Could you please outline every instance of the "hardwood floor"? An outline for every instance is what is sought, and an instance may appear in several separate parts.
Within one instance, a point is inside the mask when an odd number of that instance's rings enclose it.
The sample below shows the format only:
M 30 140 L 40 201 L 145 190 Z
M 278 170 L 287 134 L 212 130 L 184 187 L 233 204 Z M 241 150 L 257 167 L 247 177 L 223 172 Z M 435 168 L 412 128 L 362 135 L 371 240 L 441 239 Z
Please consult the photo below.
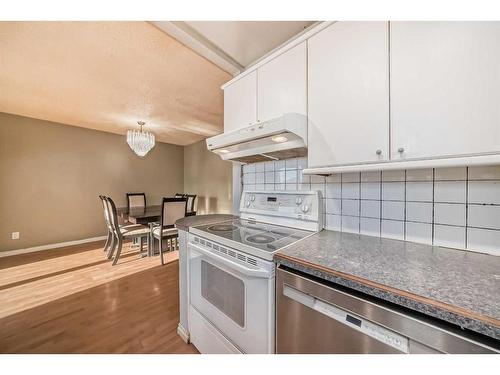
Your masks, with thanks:
M 113 267 L 102 251 L 103 243 L 99 242 L 65 248 L 0 258 L 0 353 L 197 353 L 196 347 L 184 343 L 176 333 L 179 316 L 178 277 L 177 253 L 166 254 L 167 265 L 161 267 L 159 257 L 139 259 L 137 250 L 129 245 L 124 246 L 124 252 L 118 264 Z

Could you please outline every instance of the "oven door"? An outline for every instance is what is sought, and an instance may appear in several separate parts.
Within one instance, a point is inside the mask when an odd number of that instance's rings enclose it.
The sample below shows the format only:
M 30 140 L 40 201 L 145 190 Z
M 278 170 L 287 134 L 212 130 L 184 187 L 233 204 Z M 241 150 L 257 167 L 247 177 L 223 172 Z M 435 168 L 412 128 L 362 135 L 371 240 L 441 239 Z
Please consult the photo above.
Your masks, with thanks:
M 252 268 L 205 249 L 193 243 L 189 243 L 189 276 L 190 304 L 228 340 L 244 353 L 274 353 L 274 274 L 266 270 L 256 268 Z M 193 336 L 193 341 L 197 340 Z

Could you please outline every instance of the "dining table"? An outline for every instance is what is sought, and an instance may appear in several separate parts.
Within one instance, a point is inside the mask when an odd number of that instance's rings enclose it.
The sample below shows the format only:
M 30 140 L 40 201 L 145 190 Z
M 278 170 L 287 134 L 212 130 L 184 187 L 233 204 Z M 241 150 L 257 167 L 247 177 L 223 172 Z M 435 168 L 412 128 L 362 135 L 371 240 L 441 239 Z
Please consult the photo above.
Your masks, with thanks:
M 129 209 L 128 207 L 123 207 L 117 208 L 117 214 L 124 222 L 128 222 L 134 224 L 140 224 L 144 225 L 149 226 L 152 232 L 153 227 L 159 223 L 161 219 L 162 209 L 162 205 L 150 205 L 152 206 L 138 207 L 133 207 Z M 155 255 L 155 249 L 153 245 L 153 239 L 151 234 L 148 239 L 148 249 L 147 254 L 141 254 L 141 256 L 150 256 Z M 192 216 L 196 215 L 196 211 L 191 212 L 187 212 L 185 216 Z
M 151 205 L 153 206 L 137 207 L 133 207 L 129 209 L 128 207 L 123 207 L 117 208 L 117 213 L 123 220 L 134 224 L 138 224 L 147 225 L 153 222 L 159 222 L 161 218 L 161 213 L 162 205 Z

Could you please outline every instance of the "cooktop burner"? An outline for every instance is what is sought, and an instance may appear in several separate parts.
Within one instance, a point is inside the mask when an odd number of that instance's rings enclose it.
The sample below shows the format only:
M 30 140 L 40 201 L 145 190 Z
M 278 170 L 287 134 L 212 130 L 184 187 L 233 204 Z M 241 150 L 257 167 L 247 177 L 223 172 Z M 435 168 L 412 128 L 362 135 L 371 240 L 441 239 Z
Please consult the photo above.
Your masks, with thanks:
M 251 243 L 264 244 L 265 244 L 273 242 L 276 240 L 275 238 L 269 235 L 263 234 L 257 234 L 249 236 L 245 240 Z
M 233 231 L 237 229 L 238 227 L 234 225 L 230 224 L 214 224 L 216 225 L 209 226 L 207 229 L 212 231 L 221 232 Z

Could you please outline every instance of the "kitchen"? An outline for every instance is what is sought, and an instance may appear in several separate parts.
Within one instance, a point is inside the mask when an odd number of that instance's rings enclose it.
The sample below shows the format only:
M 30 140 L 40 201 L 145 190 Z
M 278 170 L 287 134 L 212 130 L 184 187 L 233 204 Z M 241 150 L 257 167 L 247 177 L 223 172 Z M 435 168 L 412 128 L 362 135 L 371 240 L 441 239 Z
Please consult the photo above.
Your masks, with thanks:
M 499 178 L 497 146 L 499 134 L 496 99 L 496 42 L 500 29 L 496 22 L 338 22 L 317 23 L 221 87 L 224 91 L 224 134 L 207 139 L 207 147 L 225 160 L 242 163 L 240 181 L 233 181 L 235 191 L 242 187 L 241 199 L 235 194 L 235 205 L 239 203 L 239 217 L 227 221 L 213 218 L 181 219 L 186 232 L 181 238 L 181 321 L 178 332 L 204 353 L 498 353 L 498 300 L 499 240 L 495 205 Z
M 490 371 L 498 366 L 498 357 L 477 354 L 500 354 L 500 75 L 500 22 L 485 16 L 429 19 L 391 15 L 363 17 L 328 12 L 250 21 L 243 17 L 200 16 L 185 22 L 208 5 L 176 17 L 158 13 L 97 17 L 100 21 L 20 21 L 19 13 L 0 23 L 0 83 L 0 167 L 2 172 L 0 228 L 0 353 L 16 367 L 27 354 L 123 354 L 105 359 L 125 372 L 155 370 L 164 364 L 182 372 L 189 366 L 201 370 L 242 367 L 237 357 L 262 368 L 280 367 L 279 372 L 303 372 L 336 364 L 344 370 L 365 359 L 378 372 L 390 370 L 375 366 L 376 360 L 404 371 Z M 96 356 L 67 357 L 82 370 L 103 371 Z M 25 372 L 33 372 L 44 356 L 31 356 Z M 159 356 L 138 356 L 127 365 L 131 354 L 170 354 Z

